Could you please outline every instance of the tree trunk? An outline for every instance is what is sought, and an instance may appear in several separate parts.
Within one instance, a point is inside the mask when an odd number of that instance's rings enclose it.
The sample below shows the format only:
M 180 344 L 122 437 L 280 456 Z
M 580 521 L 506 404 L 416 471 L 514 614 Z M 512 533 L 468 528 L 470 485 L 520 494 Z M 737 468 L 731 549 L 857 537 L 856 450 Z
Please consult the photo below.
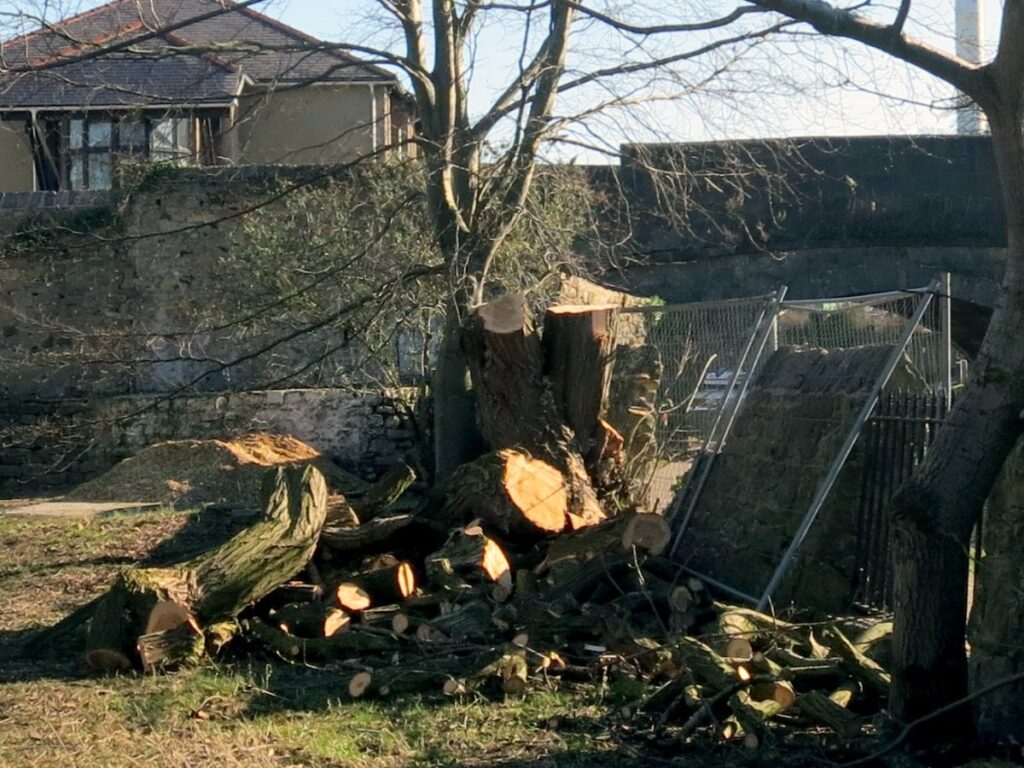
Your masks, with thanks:
M 972 689 L 976 690 L 1024 672 L 1024 561 L 1021 555 L 1021 543 L 1024 539 L 1024 442 L 1019 442 L 1003 471 L 989 499 L 983 530 L 983 554 L 975 569 L 976 591 L 970 626 L 971 649 L 970 676 Z M 1024 741 L 1024 681 L 997 689 L 974 703 L 979 732 L 988 740 L 1004 742 L 1011 740 Z
M 482 434 L 493 451 L 510 448 L 524 451 L 547 462 L 563 473 L 567 483 L 570 520 L 574 528 L 586 527 L 604 518 L 583 459 L 574 445 L 572 432 L 565 424 L 552 398 L 544 379 L 540 340 L 532 330 L 522 295 L 506 295 L 477 308 L 466 322 L 463 331 L 463 345 L 477 398 L 477 414 Z
M 457 310 L 453 307 L 448 311 L 432 383 L 434 416 L 433 443 L 434 449 L 435 483 L 447 479 L 457 468 L 481 455 L 485 448 L 476 419 L 475 399 L 470 387 L 469 372 L 460 341 L 461 325 Z
M 1021 147 L 1020 120 L 1015 108 L 1005 115 L 998 109 L 985 109 L 990 122 L 1007 220 L 1007 266 L 1000 298 L 974 367 L 974 378 L 962 394 L 917 475 L 895 496 L 892 506 L 892 554 L 894 565 L 894 622 L 891 715 L 906 723 L 967 694 L 967 668 L 964 639 L 967 599 L 968 553 L 971 532 L 1002 466 L 1021 434 L 1021 414 L 1024 407 L 1024 344 L 1019 343 L 1024 331 L 1024 154 Z M 934 719 L 916 731 L 918 738 L 944 740 L 970 736 L 970 719 L 955 711 L 949 717 Z
M 611 361 L 615 345 L 613 332 L 616 308 L 612 307 L 596 307 L 565 305 L 550 308 L 546 314 L 543 341 L 545 357 L 545 371 L 556 404 L 576 439 L 576 444 L 585 461 L 588 473 L 600 490 L 611 491 L 621 485 L 624 438 L 604 417 L 612 370 Z
M 169 630 L 186 623 L 195 623 L 200 630 L 206 624 L 235 617 L 243 608 L 267 595 L 301 570 L 311 558 L 326 515 L 326 487 L 322 473 L 311 466 L 304 469 L 281 468 L 268 473 L 263 485 L 265 517 L 221 546 L 180 566 L 165 568 L 129 568 L 120 575 L 111 590 L 97 606 L 90 625 L 86 658 L 91 667 L 112 672 L 142 663 L 138 642 L 142 636 Z

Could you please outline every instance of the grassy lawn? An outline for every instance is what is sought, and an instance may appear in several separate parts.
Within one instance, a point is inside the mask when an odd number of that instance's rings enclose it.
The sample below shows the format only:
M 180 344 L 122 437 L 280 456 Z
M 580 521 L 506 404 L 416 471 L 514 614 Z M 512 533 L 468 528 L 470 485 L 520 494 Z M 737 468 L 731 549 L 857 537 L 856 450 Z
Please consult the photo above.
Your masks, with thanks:
M 607 685 L 560 690 L 553 685 L 531 690 L 528 696 L 503 700 L 415 698 L 394 702 L 346 701 L 342 682 L 346 667 L 294 666 L 260 655 L 160 676 L 96 677 L 85 668 L 70 636 L 67 648 L 40 662 L 22 658 L 21 649 L 38 628 L 52 623 L 106 589 L 119 567 L 136 562 L 170 563 L 219 543 L 243 522 L 222 516 L 167 511 L 85 521 L 0 517 L 0 595 L 0 765 L 15 768 L 146 766 L 247 766 L 488 766 L 492 768 L 533 765 L 586 766 L 668 764 L 683 757 L 676 746 L 650 746 L 616 722 L 617 696 Z M 686 755 L 686 765 L 750 762 L 750 757 L 731 746 L 726 754 Z

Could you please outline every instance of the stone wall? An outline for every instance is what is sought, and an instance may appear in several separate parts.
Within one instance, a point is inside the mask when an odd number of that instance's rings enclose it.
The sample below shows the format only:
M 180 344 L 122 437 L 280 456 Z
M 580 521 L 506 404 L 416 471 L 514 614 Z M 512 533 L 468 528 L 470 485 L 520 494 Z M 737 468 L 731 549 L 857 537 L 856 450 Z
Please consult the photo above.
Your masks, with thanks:
M 0 424 L 7 424 L 0 437 L 0 496 L 18 496 L 64 488 L 97 476 L 121 460 L 154 443 L 178 439 L 228 438 L 252 432 L 285 433 L 306 441 L 346 467 L 370 478 L 400 459 L 409 460 L 415 445 L 416 425 L 410 410 L 413 391 L 405 390 L 384 394 L 358 394 L 336 389 L 295 389 L 195 395 L 164 400 L 150 396 L 136 396 L 82 399 L 0 401 Z

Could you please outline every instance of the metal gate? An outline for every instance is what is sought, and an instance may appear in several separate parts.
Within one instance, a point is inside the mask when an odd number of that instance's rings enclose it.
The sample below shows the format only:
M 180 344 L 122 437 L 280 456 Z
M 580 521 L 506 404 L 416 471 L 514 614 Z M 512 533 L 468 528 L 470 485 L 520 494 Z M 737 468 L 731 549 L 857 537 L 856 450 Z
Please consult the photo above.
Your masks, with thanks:
M 864 464 L 857 537 L 857 602 L 872 608 L 887 609 L 891 606 L 892 565 L 889 553 L 888 504 L 898 488 L 914 474 L 948 415 L 948 400 L 944 393 L 932 394 L 912 394 L 894 392 L 883 394 L 866 426 L 862 437 L 864 449 Z

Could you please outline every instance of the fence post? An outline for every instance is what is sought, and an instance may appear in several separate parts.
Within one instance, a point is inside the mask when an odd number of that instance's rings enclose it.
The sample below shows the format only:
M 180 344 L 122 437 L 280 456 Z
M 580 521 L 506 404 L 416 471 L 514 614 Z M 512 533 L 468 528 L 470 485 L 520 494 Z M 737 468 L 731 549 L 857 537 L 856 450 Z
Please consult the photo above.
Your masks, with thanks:
M 863 428 L 875 407 L 884 388 L 896 367 L 913 334 L 923 318 L 935 294 L 941 287 L 940 281 L 933 281 L 928 292 L 923 295 L 913 317 L 909 320 L 902 336 L 890 355 L 882 371 L 876 380 L 854 424 L 849 431 L 840 450 L 833 460 L 827 476 L 819 486 L 797 532 L 758 602 L 758 610 L 764 610 L 787 573 L 798 551 L 826 500 L 842 468 L 853 449 Z

